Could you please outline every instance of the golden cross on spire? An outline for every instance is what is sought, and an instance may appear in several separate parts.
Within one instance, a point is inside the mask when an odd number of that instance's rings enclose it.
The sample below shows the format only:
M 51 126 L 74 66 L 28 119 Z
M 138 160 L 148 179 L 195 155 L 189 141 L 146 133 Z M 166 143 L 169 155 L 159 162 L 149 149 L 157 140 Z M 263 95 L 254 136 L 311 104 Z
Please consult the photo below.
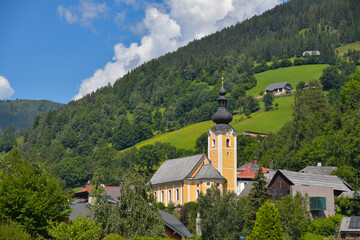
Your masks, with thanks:
M 222 85 L 223 85 L 224 79 L 223 74 L 224 76 L 224 71 L 222 71 L 222 79 L 221 77 L 222 81 Z

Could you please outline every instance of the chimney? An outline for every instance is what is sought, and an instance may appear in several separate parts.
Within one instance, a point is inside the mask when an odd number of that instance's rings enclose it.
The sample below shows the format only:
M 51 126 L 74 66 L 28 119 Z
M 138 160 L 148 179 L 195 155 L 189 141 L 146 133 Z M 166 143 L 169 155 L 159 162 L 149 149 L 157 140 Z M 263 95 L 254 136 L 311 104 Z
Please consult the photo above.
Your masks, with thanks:
M 322 165 L 321 162 L 318 162 L 317 165 L 319 167 L 323 166 Z

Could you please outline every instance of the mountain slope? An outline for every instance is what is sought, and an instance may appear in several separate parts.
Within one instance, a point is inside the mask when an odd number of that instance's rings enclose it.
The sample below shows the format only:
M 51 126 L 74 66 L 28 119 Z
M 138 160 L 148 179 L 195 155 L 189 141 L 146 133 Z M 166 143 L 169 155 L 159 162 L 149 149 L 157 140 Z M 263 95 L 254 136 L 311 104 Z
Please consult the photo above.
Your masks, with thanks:
M 9 100 L 5 101 L 0 101 L 0 132 L 5 130 L 6 126 L 10 125 L 14 126 L 17 132 L 22 130 L 30 126 L 35 116 L 44 112 L 49 111 L 57 110 L 61 108 L 63 104 L 53 102 L 45 100 Z

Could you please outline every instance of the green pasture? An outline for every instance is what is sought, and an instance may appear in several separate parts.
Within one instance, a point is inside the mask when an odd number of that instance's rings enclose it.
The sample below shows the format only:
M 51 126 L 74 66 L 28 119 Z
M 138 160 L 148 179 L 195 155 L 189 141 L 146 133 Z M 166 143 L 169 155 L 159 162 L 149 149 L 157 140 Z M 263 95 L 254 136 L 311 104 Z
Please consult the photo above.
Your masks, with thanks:
M 321 77 L 323 70 L 327 65 L 323 64 L 317 64 L 315 65 L 306 65 L 289 67 L 285 68 L 281 68 L 274 70 L 270 70 L 260 73 L 254 75 L 257 80 L 257 85 L 253 88 L 247 91 L 247 94 L 256 97 L 260 95 L 260 91 L 264 91 L 264 90 L 269 84 L 281 82 L 287 82 L 291 84 L 294 89 L 298 83 L 302 81 L 307 82 Z
M 291 120 L 291 115 L 292 111 L 291 106 L 294 100 L 294 96 L 285 96 L 283 97 L 275 98 L 274 102 L 279 104 L 278 110 L 272 110 L 265 113 L 263 104 L 261 100 L 261 109 L 257 112 L 251 115 L 250 118 L 246 118 L 243 114 L 239 115 L 235 115 L 233 120 L 230 124 L 241 134 L 245 131 L 251 131 L 267 133 L 276 133 L 286 122 Z M 193 149 L 195 145 L 197 138 L 208 131 L 211 127 L 215 125 L 211 120 L 190 125 L 175 131 L 162 134 L 141 142 L 135 145 L 137 148 L 149 144 L 153 144 L 156 142 L 167 142 L 179 148 L 188 149 Z

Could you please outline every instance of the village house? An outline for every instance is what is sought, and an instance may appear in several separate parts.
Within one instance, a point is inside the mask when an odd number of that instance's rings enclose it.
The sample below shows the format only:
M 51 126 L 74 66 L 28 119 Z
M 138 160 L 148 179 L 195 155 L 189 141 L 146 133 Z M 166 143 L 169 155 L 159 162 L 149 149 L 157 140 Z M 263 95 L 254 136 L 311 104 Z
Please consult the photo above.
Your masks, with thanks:
M 352 190 L 351 186 L 335 175 L 326 175 L 297 172 L 282 170 L 278 170 L 272 178 L 268 185 L 269 193 L 272 193 L 272 200 L 279 200 L 290 193 L 293 197 L 298 192 L 303 195 L 307 194 L 310 201 L 309 209 L 313 218 L 318 217 L 327 217 L 335 214 L 334 196 L 338 196 L 344 192 L 348 192 Z
M 289 94 L 293 93 L 292 92 L 292 87 L 289 83 L 285 82 L 279 82 L 281 83 L 276 83 L 268 85 L 265 89 L 265 94 L 270 94 L 274 96 L 274 97 L 277 96 Z
M 229 124 L 233 117 L 226 107 L 227 100 L 225 96 L 226 92 L 222 84 L 219 94 L 218 103 L 218 111 L 211 117 L 215 124 L 208 132 L 208 153 L 191 156 L 182 158 L 166 160 L 155 173 L 149 182 L 151 183 L 153 192 L 158 202 L 162 202 L 167 206 L 170 202 L 176 204 L 182 205 L 189 202 L 196 201 L 200 193 L 205 193 L 207 189 L 214 185 L 219 188 L 222 193 L 230 191 L 237 192 L 237 131 Z
M 247 185 L 252 183 L 253 182 L 255 177 L 259 170 L 259 164 L 258 164 L 256 159 L 255 158 L 253 162 L 247 162 L 237 169 L 237 191 L 239 194 L 244 190 Z M 262 167 L 261 167 L 264 174 L 264 175 L 269 172 L 270 169 Z

